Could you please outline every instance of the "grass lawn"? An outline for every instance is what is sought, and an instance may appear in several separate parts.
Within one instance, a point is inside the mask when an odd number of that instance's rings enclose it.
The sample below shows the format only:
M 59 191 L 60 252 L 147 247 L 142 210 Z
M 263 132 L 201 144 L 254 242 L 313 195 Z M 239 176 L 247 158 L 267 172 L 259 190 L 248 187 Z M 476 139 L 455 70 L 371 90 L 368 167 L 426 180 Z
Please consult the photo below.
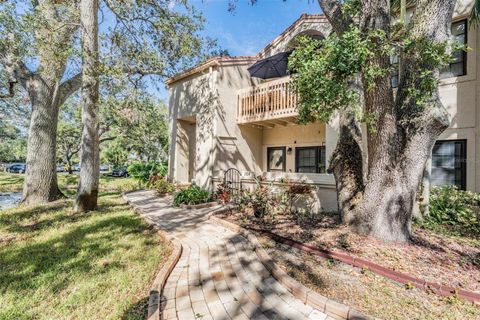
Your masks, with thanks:
M 105 174 L 100 174 L 100 188 L 104 191 L 127 191 L 132 188 L 136 187 L 136 183 L 131 178 L 118 178 L 109 176 Z M 24 174 L 15 174 L 0 172 L 0 192 L 21 192 L 23 187 L 24 178 Z M 60 188 L 64 194 L 71 196 L 75 194 L 78 185 L 79 175 L 78 173 L 70 174 L 64 174 L 62 173 L 57 175 L 58 183 Z
M 18 208 L 0 211 L 0 319 L 144 319 L 148 300 L 148 290 L 156 273 L 169 253 L 170 248 L 159 235 L 148 227 L 129 207 L 121 197 L 120 191 L 132 186 L 132 182 L 127 179 L 116 179 L 103 177 L 101 183 L 101 194 L 98 211 L 84 214 L 76 214 L 72 212 L 72 199 L 65 199 L 47 205 Z M 21 189 L 22 175 L 0 174 L 0 192 Z M 60 175 L 61 190 L 69 194 L 76 181 L 76 176 Z

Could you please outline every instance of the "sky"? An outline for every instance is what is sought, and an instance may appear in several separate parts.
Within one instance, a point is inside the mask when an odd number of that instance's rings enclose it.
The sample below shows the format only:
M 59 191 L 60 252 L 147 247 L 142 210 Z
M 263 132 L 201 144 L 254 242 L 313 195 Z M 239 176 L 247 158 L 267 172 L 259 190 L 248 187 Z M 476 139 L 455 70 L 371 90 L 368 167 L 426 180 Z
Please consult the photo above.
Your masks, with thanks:
M 190 2 L 195 8 L 203 13 L 206 21 L 205 29 L 203 34 L 217 40 L 220 47 L 227 50 L 233 56 L 255 55 L 295 21 L 299 18 L 302 13 L 320 13 L 320 8 L 317 1 L 309 0 L 257 0 L 257 3 L 253 6 L 249 4 L 249 0 L 238 0 L 235 13 L 228 12 L 228 0 L 190 0 Z M 168 92 L 162 88 L 158 94 L 162 100 L 168 101 Z

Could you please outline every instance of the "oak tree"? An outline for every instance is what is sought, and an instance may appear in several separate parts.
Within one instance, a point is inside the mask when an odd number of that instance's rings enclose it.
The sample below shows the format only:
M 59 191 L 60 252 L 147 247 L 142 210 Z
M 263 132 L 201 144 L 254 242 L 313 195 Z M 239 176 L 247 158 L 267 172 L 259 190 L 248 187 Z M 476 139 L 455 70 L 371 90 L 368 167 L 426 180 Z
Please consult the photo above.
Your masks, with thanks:
M 297 73 L 293 77 L 293 83 L 300 96 L 300 118 L 305 122 L 320 120 L 328 122 L 337 114 L 339 118 L 339 136 L 337 145 L 329 164 L 336 181 L 339 207 L 344 221 L 352 226 L 357 232 L 388 241 L 406 241 L 410 238 L 412 214 L 425 166 L 437 138 L 449 125 L 448 112 L 440 100 L 438 87 L 441 70 L 450 62 L 453 52 L 463 49 L 451 40 L 451 22 L 456 0 L 415 0 L 415 10 L 410 22 L 397 21 L 398 12 L 392 12 L 391 0 L 353 0 L 349 1 L 319 0 L 322 10 L 332 27 L 333 33 L 322 41 L 303 39 L 303 45 L 295 51 L 289 64 Z M 391 81 L 392 72 L 391 59 L 394 55 L 399 57 L 400 75 L 398 87 L 394 88 Z M 362 122 L 366 130 L 362 133 Z

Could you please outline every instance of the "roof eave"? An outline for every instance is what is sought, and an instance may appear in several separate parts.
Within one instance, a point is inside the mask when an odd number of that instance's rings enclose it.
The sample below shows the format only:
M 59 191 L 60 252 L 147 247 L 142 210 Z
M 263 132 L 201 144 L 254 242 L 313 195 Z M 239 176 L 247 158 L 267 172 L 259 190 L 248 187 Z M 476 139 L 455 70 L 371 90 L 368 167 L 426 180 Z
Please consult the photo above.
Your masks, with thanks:
M 211 58 L 197 66 L 193 68 L 186 71 L 180 73 L 169 78 L 164 83 L 169 86 L 176 82 L 196 74 L 203 72 L 211 67 L 222 66 L 236 65 L 249 64 L 258 60 L 258 56 L 240 56 L 236 57 L 215 57 Z

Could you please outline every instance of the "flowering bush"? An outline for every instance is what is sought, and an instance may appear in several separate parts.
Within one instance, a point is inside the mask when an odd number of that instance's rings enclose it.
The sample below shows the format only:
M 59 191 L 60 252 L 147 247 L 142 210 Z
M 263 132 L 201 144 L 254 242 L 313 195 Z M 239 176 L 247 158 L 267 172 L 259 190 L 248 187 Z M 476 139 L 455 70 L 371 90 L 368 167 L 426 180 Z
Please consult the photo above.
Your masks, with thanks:
M 215 198 L 221 202 L 222 203 L 227 203 L 231 201 L 231 193 L 229 188 L 223 183 L 222 183 L 220 184 L 219 184 L 215 193 Z
M 240 200 L 240 210 L 244 210 L 247 208 L 251 208 L 256 218 L 263 218 L 267 214 L 273 214 L 274 212 L 273 208 L 274 208 L 275 201 L 272 195 L 272 190 L 267 186 L 263 185 L 257 180 L 256 188 L 252 191 L 244 190 L 241 195 Z

